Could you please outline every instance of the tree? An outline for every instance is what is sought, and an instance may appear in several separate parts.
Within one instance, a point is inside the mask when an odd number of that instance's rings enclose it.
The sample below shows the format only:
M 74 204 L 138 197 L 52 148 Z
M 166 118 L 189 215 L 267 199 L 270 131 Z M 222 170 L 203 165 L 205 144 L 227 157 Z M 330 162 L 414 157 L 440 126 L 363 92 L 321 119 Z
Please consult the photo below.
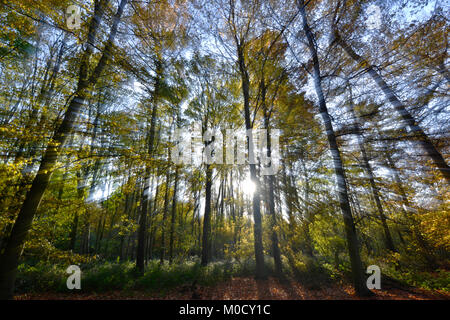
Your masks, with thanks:
M 119 23 L 127 0 L 122 0 L 114 17 L 113 22 L 109 36 L 105 44 L 101 58 L 95 66 L 91 75 L 88 74 L 89 64 L 89 60 L 92 54 L 94 41 L 104 9 L 105 1 L 97 1 L 95 4 L 94 17 L 91 21 L 88 34 L 86 48 L 81 61 L 79 72 L 79 79 L 76 90 L 71 98 L 62 123 L 54 133 L 52 140 L 49 144 L 41 161 L 39 169 L 34 179 L 30 190 L 28 191 L 23 204 L 10 235 L 5 250 L 2 255 L 2 262 L 0 268 L 0 298 L 11 298 L 13 293 L 15 277 L 17 270 L 18 261 L 21 254 L 23 243 L 27 234 L 40 203 L 43 195 L 49 183 L 54 166 L 67 138 L 73 129 L 77 115 L 82 107 L 88 93 L 89 88 L 95 84 L 104 69 L 111 54 Z
M 313 75 L 315 88 L 319 103 L 319 111 L 324 123 L 329 145 L 329 149 L 332 155 L 335 175 L 336 175 L 338 195 L 340 207 L 342 212 L 344 221 L 348 248 L 352 267 L 353 283 L 356 291 L 360 296 L 368 295 L 370 292 L 365 285 L 363 268 L 359 252 L 359 248 L 357 236 L 348 196 L 347 189 L 347 185 L 340 151 L 336 139 L 333 127 L 326 103 L 322 88 L 320 65 L 313 33 L 310 28 L 308 23 L 304 0 L 299 0 L 298 4 L 303 23 L 303 29 L 308 41 L 308 45 L 313 61 Z
M 415 120 L 405 106 L 397 97 L 394 91 L 368 61 L 356 53 L 353 49 L 341 36 L 335 26 L 333 30 L 334 41 L 341 46 L 350 57 L 361 66 L 364 66 L 369 74 L 383 92 L 388 100 L 399 114 L 406 126 L 409 127 L 415 138 L 427 153 L 446 180 L 450 183 L 450 168 L 441 154 L 435 147 L 432 142 Z

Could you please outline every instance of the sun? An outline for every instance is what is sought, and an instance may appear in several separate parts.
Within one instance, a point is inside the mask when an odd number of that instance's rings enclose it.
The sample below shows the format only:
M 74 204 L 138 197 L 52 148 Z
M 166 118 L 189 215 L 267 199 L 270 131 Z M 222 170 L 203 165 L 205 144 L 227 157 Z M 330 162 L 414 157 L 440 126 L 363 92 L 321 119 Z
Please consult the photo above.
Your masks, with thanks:
M 250 197 L 253 196 L 254 193 L 256 189 L 256 186 L 254 182 L 248 177 L 243 181 L 243 183 L 242 185 L 244 194 Z

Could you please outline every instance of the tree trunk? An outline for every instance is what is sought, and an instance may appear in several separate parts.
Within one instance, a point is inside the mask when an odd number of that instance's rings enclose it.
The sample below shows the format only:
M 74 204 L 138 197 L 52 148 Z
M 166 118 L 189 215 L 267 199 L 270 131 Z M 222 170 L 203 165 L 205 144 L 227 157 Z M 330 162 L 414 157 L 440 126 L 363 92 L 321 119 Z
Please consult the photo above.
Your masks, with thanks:
M 431 269 L 435 269 L 437 267 L 437 263 L 431 246 L 428 242 L 422 235 L 419 224 L 411 209 L 411 205 L 409 201 L 398 171 L 400 170 L 396 167 L 392 158 L 388 152 L 385 153 L 387 163 L 389 167 L 394 173 L 394 177 L 402 199 L 403 206 L 402 206 L 404 214 L 412 221 L 412 233 L 416 239 L 418 244 L 422 251 L 422 255 Z M 387 146 L 385 145 L 385 146 L 387 150 Z
M 169 245 L 169 264 L 172 264 L 173 260 L 174 242 L 175 225 L 177 201 L 177 192 L 179 176 L 179 167 L 177 166 L 175 170 L 174 187 L 172 203 L 171 214 L 170 234 Z
M 350 95 L 349 108 L 351 115 L 354 120 L 354 124 L 355 130 L 357 136 L 359 148 L 362 156 L 365 170 L 368 176 L 369 182 L 371 187 L 372 195 L 375 201 L 379 217 L 381 222 L 385 237 L 385 244 L 387 249 L 392 251 L 396 251 L 391 234 L 386 219 L 382 205 L 381 201 L 378 187 L 375 182 L 375 179 L 372 168 L 370 164 L 366 149 L 359 119 L 354 109 L 352 90 L 348 82 L 348 86 Z
M 206 176 L 205 199 L 205 208 L 203 220 L 202 248 L 201 257 L 201 265 L 206 266 L 209 262 L 211 251 L 210 253 L 211 247 L 211 198 L 212 176 L 212 168 L 208 163 L 206 166 Z
M 340 206 L 343 216 L 348 247 L 352 270 L 353 281 L 355 289 L 358 295 L 368 295 L 371 293 L 366 286 L 364 273 L 362 263 L 360 256 L 357 236 L 352 214 L 350 207 L 347 188 L 341 156 L 337 143 L 335 134 L 325 100 L 322 88 L 319 60 L 313 35 L 308 24 L 306 14 L 304 0 L 299 0 L 299 7 L 303 22 L 303 29 L 306 35 L 308 41 L 308 45 L 313 61 L 313 66 L 314 70 L 313 74 L 316 92 L 319 102 L 319 110 L 325 126 L 330 151 L 332 155 L 335 173 L 337 181 L 337 187 Z
M 147 162 L 145 172 L 145 180 L 146 178 L 145 186 L 143 190 L 140 220 L 139 224 L 138 239 L 138 244 L 136 260 L 136 267 L 139 273 L 142 275 L 144 274 L 145 260 L 146 235 L 147 227 L 147 218 L 149 206 L 150 192 L 150 182 L 151 166 Z M 156 118 L 158 106 L 159 90 L 161 85 L 162 69 L 162 62 L 158 61 L 156 62 L 157 68 L 154 89 L 152 100 L 153 106 L 150 123 L 150 129 L 148 141 L 148 153 L 149 157 L 152 157 L 153 153 L 156 128 Z
M 256 267 L 255 277 L 259 279 L 264 279 L 266 276 L 265 272 L 263 248 L 262 235 L 262 220 L 260 208 L 260 185 L 258 177 L 257 178 L 256 164 L 251 163 L 249 164 L 250 172 L 250 177 L 255 185 L 255 190 L 253 194 L 253 199 L 252 204 L 254 223 L 254 243 Z M 241 78 L 244 102 L 245 125 L 247 130 L 252 129 L 252 125 L 250 115 L 250 82 L 244 55 L 244 46 L 236 40 L 239 67 Z M 248 136 L 248 149 L 253 148 L 253 139 Z
M 277 225 L 277 219 L 275 209 L 274 186 L 274 174 L 270 174 L 265 178 L 268 183 L 268 199 L 267 199 L 270 217 L 271 217 L 271 229 L 272 252 L 274 260 L 275 268 L 275 272 L 278 277 L 282 277 L 282 264 L 281 255 L 278 238 L 276 231 Z M 268 159 L 271 159 L 271 133 L 269 121 L 270 121 L 270 117 L 266 108 L 267 107 L 265 102 L 266 96 L 266 88 L 264 78 L 262 80 L 262 92 L 261 97 L 263 106 L 264 114 L 264 118 L 266 130 L 266 141 L 267 155 Z
M 418 140 L 422 147 L 427 153 L 448 183 L 450 183 L 450 168 L 447 164 L 441 153 L 438 151 L 429 138 L 419 125 L 418 125 L 413 117 L 401 101 L 397 97 L 393 89 L 389 86 L 378 72 L 362 56 L 358 55 L 348 43 L 344 41 L 336 29 L 334 29 L 334 39 L 354 61 L 365 67 L 369 74 L 383 92 L 388 100 L 392 104 L 403 120 L 406 126 L 408 126 Z
M 168 212 L 168 202 L 169 192 L 170 178 L 169 168 L 167 168 L 165 186 L 164 204 L 162 222 L 162 227 L 161 244 L 161 248 L 160 265 L 164 264 L 165 253 L 166 249 L 165 237 L 166 223 Z

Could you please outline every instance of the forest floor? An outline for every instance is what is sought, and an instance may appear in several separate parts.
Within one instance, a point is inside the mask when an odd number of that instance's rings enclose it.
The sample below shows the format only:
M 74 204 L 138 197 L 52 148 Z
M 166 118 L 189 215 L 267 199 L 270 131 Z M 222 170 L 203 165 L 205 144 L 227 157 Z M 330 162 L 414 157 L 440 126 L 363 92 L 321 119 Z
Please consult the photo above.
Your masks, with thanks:
M 339 284 L 330 284 L 323 288 L 310 288 L 297 281 L 281 281 L 275 278 L 269 278 L 265 280 L 257 280 L 247 277 L 237 277 L 210 287 L 206 286 L 197 287 L 194 292 L 190 286 L 182 286 L 164 292 L 126 291 L 114 291 L 102 293 L 44 293 L 22 294 L 14 298 L 18 300 L 108 300 L 127 299 L 150 300 L 158 299 L 179 300 L 199 299 L 208 300 L 359 300 L 350 284 L 343 283 Z M 399 284 L 382 283 L 382 290 L 375 290 L 375 296 L 364 299 L 381 300 L 450 300 L 450 294 L 442 291 L 431 291 L 422 289 L 399 286 Z

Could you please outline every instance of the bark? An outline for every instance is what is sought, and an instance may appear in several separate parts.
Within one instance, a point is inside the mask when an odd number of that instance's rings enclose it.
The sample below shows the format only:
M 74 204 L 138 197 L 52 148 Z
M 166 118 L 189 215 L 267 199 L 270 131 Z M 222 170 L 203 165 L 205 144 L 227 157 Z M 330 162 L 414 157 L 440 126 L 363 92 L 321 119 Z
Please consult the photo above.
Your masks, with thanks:
M 150 182 L 146 180 L 143 190 L 141 207 L 141 211 L 139 219 L 138 240 L 136 258 L 136 267 L 139 274 L 142 275 L 144 274 L 145 262 L 145 252 L 146 240 L 147 222 L 147 218 L 149 202 L 148 200 L 149 196 L 150 188 Z M 147 164 L 145 171 L 145 179 L 150 180 L 151 168 Z
M 169 264 L 172 264 L 173 260 L 174 243 L 175 229 L 176 208 L 177 206 L 177 194 L 179 175 L 179 167 L 177 166 L 175 170 L 174 187 L 172 202 L 171 215 L 170 233 L 169 244 Z
M 165 253 L 166 249 L 165 234 L 165 228 L 168 212 L 168 203 L 170 179 L 169 167 L 167 169 L 165 185 L 164 206 L 163 210 L 162 225 L 161 247 L 160 265 L 164 264 Z
M 205 207 L 203 221 L 202 247 L 201 258 L 201 265 L 205 266 L 209 263 L 211 251 L 211 198 L 212 176 L 212 168 L 208 163 L 206 166 L 206 176 L 205 199 Z
M 153 258 L 153 251 L 155 240 L 156 227 L 154 223 L 155 214 L 157 211 L 157 201 L 159 194 L 159 170 L 157 170 L 156 185 L 156 189 L 152 207 L 150 211 L 151 213 L 149 219 L 149 223 L 151 227 L 150 230 L 150 240 L 148 245 L 148 249 L 146 263 L 147 264 L 148 259 L 152 260 Z
M 298 3 L 303 22 L 303 29 L 306 35 L 308 43 L 308 47 L 312 57 L 314 70 L 313 75 L 316 93 L 319 101 L 319 110 L 324 123 L 330 151 L 332 155 L 335 174 L 337 181 L 337 186 L 339 202 L 344 221 L 347 243 L 352 269 L 353 284 L 357 294 L 363 296 L 371 293 L 366 286 L 362 262 L 360 256 L 357 236 L 354 222 L 350 206 L 343 166 L 340 151 L 337 144 L 336 137 L 328 110 L 326 104 L 322 87 L 319 60 L 313 34 L 309 26 L 307 19 L 304 1 L 300 0 Z

